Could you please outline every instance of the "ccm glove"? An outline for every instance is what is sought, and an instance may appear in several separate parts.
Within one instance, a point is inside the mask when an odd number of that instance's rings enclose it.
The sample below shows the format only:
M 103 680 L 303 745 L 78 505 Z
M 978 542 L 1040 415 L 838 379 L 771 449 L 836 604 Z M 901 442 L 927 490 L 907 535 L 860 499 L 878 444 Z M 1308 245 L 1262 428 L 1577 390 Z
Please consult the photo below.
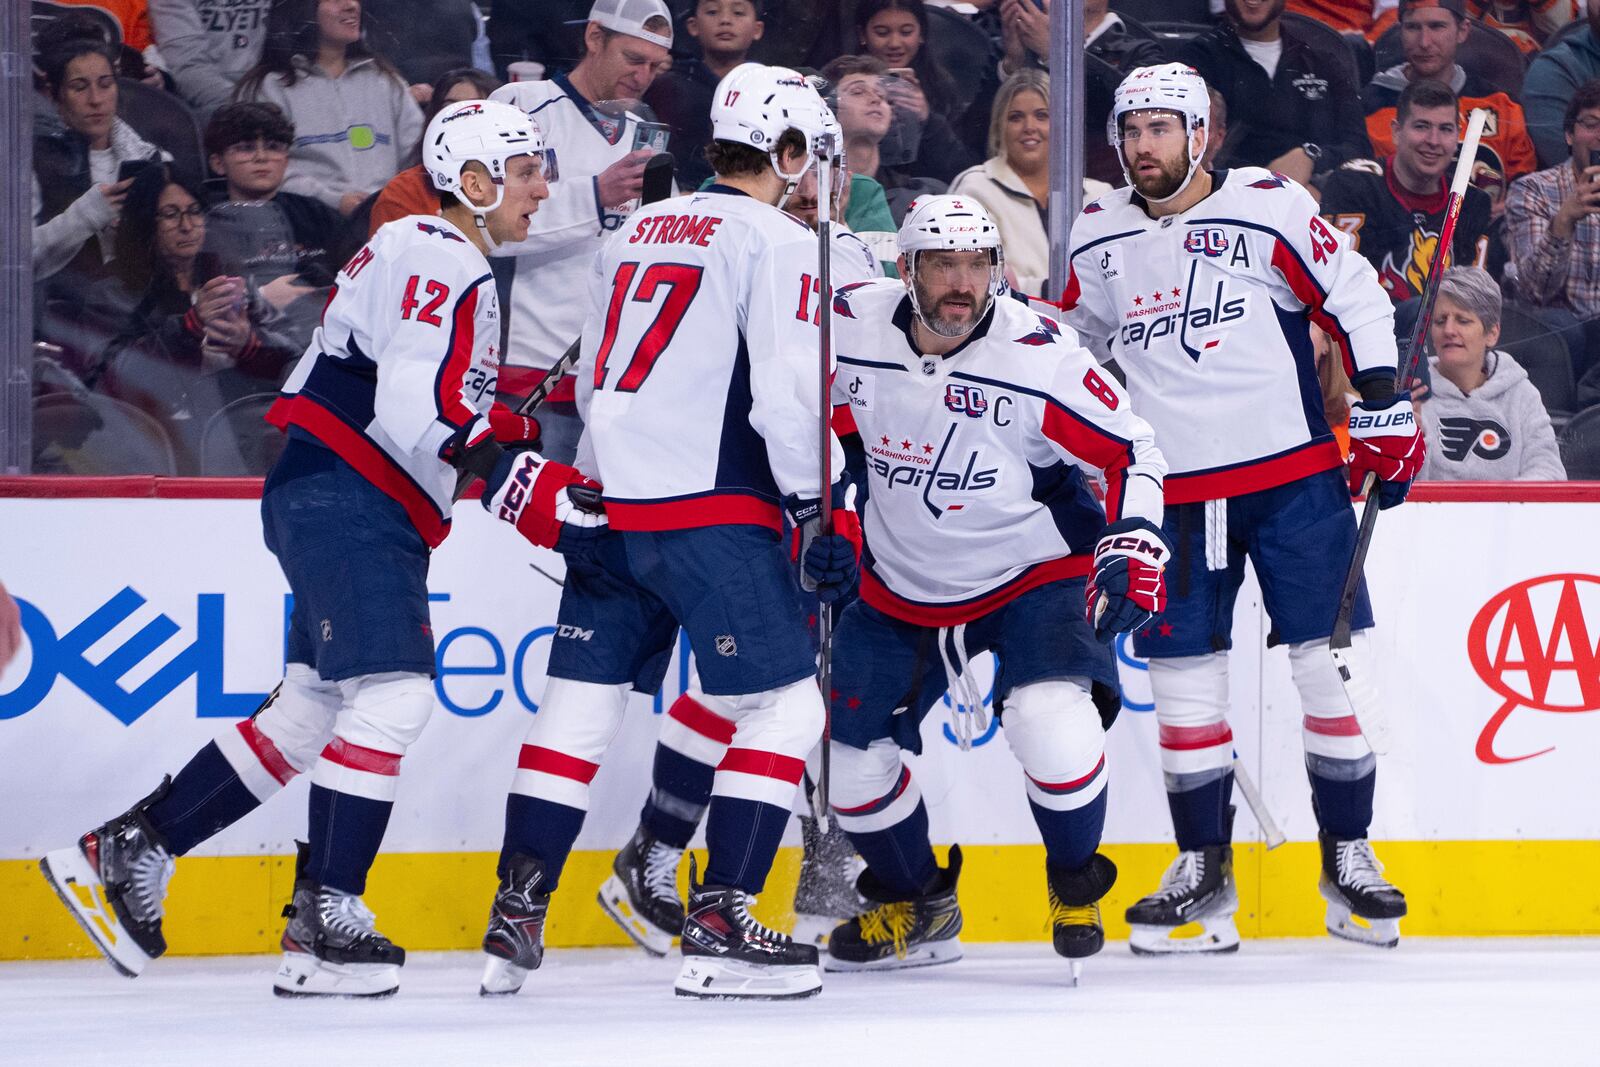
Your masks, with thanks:
M 572 467 L 546 459 L 531 450 L 505 451 L 485 480 L 483 505 L 490 514 L 513 525 L 530 543 L 567 554 L 591 549 L 608 523 L 601 503 L 601 485 Z
M 1363 400 L 1350 405 L 1349 430 L 1351 449 L 1349 461 L 1349 483 L 1352 496 L 1361 495 L 1367 474 L 1375 474 L 1378 479 L 1378 500 L 1381 510 L 1401 504 L 1425 459 L 1425 443 L 1411 403 L 1409 392 L 1402 392 L 1385 401 Z
M 1086 588 L 1087 616 L 1097 639 L 1104 641 L 1117 633 L 1133 632 L 1145 627 L 1164 611 L 1166 604 L 1164 568 L 1173 554 L 1159 528 L 1143 518 L 1128 517 L 1106 526 L 1095 548 L 1092 573 Z
M 831 603 L 849 590 L 856 581 L 862 542 L 859 518 L 854 508 L 856 489 L 845 478 L 831 487 L 835 506 L 832 515 L 833 533 L 825 535 L 820 533 L 820 499 L 789 496 L 784 502 L 784 509 L 792 528 L 790 536 L 790 558 L 801 565 L 801 583 L 804 590 L 817 593 L 822 603 Z

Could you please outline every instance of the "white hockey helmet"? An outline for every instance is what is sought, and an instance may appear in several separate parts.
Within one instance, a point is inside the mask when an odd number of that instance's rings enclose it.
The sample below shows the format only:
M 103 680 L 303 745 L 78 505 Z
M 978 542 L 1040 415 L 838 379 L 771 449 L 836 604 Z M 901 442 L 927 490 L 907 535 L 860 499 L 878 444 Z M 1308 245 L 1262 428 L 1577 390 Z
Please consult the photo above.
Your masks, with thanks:
M 767 153 L 775 172 L 786 181 L 786 189 L 777 206 L 782 207 L 814 160 L 814 154 L 823 138 L 837 136 L 838 122 L 811 81 L 792 69 L 745 62 L 728 73 L 718 85 L 710 111 L 713 139 L 753 147 Z M 777 153 L 778 140 L 791 128 L 803 135 L 805 161 L 795 173 L 784 171 Z
M 423 164 L 436 190 L 460 194 L 462 169 L 469 162 L 479 162 L 488 172 L 496 188 L 494 201 L 486 206 L 475 205 L 462 195 L 459 201 L 472 212 L 479 229 L 492 248 L 496 244 L 488 236 L 485 219 L 503 200 L 507 161 L 526 154 L 538 157 L 546 180 L 555 180 L 553 157 L 547 150 L 540 128 L 528 114 L 511 104 L 487 99 L 457 102 L 442 109 L 430 123 L 423 137 Z
M 935 325 L 923 314 L 915 282 L 919 254 L 929 251 L 988 251 L 990 260 L 990 275 L 983 306 L 976 310 L 973 319 L 974 325 L 986 315 L 994 300 L 1004 289 L 1003 252 L 997 227 L 981 204 L 970 198 L 952 194 L 920 195 L 909 206 L 897 236 L 898 249 L 906 257 L 906 271 L 914 311 L 931 330 Z
M 1132 186 L 1133 177 L 1122 149 L 1122 118 L 1129 113 L 1150 110 L 1170 111 L 1183 116 L 1186 144 L 1190 163 L 1188 173 L 1178 189 L 1168 196 L 1151 202 L 1162 203 L 1180 194 L 1191 181 L 1204 153 L 1204 146 L 1196 153 L 1193 144 L 1193 134 L 1198 130 L 1209 133 L 1210 97 L 1205 81 L 1194 68 L 1179 62 L 1138 68 L 1129 73 L 1116 89 L 1107 127 L 1108 142 L 1116 151 L 1126 179 Z

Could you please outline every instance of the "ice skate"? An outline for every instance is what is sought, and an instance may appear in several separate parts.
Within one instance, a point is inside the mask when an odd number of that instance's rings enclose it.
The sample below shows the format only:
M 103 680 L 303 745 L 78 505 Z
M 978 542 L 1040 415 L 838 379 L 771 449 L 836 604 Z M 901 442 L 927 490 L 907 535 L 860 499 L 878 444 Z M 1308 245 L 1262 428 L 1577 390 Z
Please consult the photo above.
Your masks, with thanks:
M 281 997 L 388 997 L 396 992 L 406 951 L 375 930 L 373 914 L 359 896 L 322 886 L 304 876 L 309 847 L 300 842 L 293 897 L 282 913 L 289 919 L 281 943 L 285 954 L 274 979 L 274 993 Z
M 1070 960 L 1072 983 L 1075 987 L 1081 979 L 1082 960 L 1102 950 L 1105 940 L 1099 902 L 1116 882 L 1117 868 L 1108 857 L 1096 852 L 1083 867 L 1071 871 L 1047 865 L 1047 886 L 1053 945 L 1057 954 Z
M 675 985 L 676 995 L 704 999 L 751 999 L 784 1000 L 815 996 L 822 988 L 816 947 L 795 943 L 790 937 L 762 925 L 748 913 L 753 897 L 737 888 L 697 885 L 691 859 L 691 890 L 681 944 L 684 961 Z
M 1406 901 L 1401 891 L 1382 877 L 1383 868 L 1366 837 L 1342 841 L 1319 833 L 1322 861 L 1319 891 L 1327 902 L 1326 928 L 1331 935 L 1358 943 L 1387 948 L 1395 948 L 1400 941 L 1399 920 L 1407 914 Z
M 831 971 L 893 970 L 955 962 L 963 955 L 958 937 L 963 923 L 956 892 L 962 861 L 959 845 L 951 845 L 947 866 L 939 871 L 920 895 L 909 899 L 882 886 L 869 870 L 863 872 L 858 884 L 871 909 L 836 928 L 829 939 L 824 969 Z
M 510 995 L 519 991 L 528 973 L 541 965 L 543 956 L 543 928 L 549 905 L 550 895 L 542 891 L 544 883 L 543 867 L 539 860 L 520 853 L 510 857 L 508 873 L 501 881 L 491 909 L 489 924 L 483 942 L 486 959 L 480 990 L 482 996 Z
M 1222 953 L 1237 951 L 1240 938 L 1232 917 L 1239 907 L 1232 869 L 1232 849 L 1228 844 L 1181 852 L 1164 873 L 1159 889 L 1127 908 L 1126 919 L 1131 924 L 1130 948 L 1135 955 Z M 1198 922 L 1203 929 L 1197 936 L 1180 936 L 1181 927 Z
M 801 816 L 803 853 L 794 903 L 796 920 L 793 937 L 797 941 L 824 948 L 832 931 L 841 922 L 853 918 L 869 906 L 856 890 L 856 880 L 864 865 L 857 854 L 846 833 L 833 821 L 825 833 L 819 830 L 816 817 Z
M 76 845 L 46 853 L 39 868 L 70 912 L 117 972 L 129 978 L 138 977 L 148 962 L 167 950 L 161 927 L 165 894 L 176 863 L 146 815 L 148 808 L 166 793 L 171 783 L 168 777 L 154 792 L 125 813 L 81 837 Z
M 671 950 L 673 939 L 681 935 L 684 919 L 684 908 L 677 889 L 677 870 L 684 850 L 658 842 L 641 825 L 630 842 L 613 860 L 613 874 L 601 886 L 597 898 L 601 907 L 631 939 L 652 956 L 663 957 Z

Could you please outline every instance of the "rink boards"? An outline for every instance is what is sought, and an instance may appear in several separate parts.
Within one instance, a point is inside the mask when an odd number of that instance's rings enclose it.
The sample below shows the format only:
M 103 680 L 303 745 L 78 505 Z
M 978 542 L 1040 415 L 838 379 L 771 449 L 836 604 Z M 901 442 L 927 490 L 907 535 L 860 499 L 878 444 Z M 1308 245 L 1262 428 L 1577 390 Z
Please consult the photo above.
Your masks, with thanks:
M 1600 743 L 1600 495 L 1581 487 L 1424 488 L 1414 504 L 1383 515 L 1368 570 L 1378 621 L 1379 677 L 1395 722 L 1395 750 L 1381 760 L 1374 836 L 1390 874 L 1412 900 L 1407 934 L 1600 934 L 1600 898 L 1572 889 L 1600 881 L 1600 795 L 1592 771 Z M 0 479 L 0 576 L 22 604 L 29 641 L 0 683 L 0 960 L 82 955 L 85 944 L 38 877 L 36 858 L 138 799 L 214 734 L 254 709 L 281 673 L 287 586 L 260 538 L 256 484 L 122 479 L 51 487 L 102 496 L 30 496 L 39 486 Z M 539 699 L 559 591 L 560 562 L 469 506 L 434 560 L 430 584 L 440 670 L 434 719 L 406 759 L 396 809 L 368 896 L 388 932 L 412 949 L 471 947 L 481 935 L 516 748 Z M 1231 664 L 1233 723 L 1239 750 L 1291 843 L 1268 854 L 1247 811 L 1239 814 L 1240 927 L 1245 936 L 1305 936 L 1321 930 L 1312 816 L 1301 758 L 1299 711 L 1283 650 L 1262 651 L 1268 626 L 1253 581 L 1239 599 Z M 939 842 L 960 841 L 968 856 L 962 893 L 969 940 L 1028 940 L 1046 937 L 1042 860 L 1015 763 L 996 729 L 967 754 L 954 747 L 940 707 L 925 724 L 925 754 L 915 763 Z M 175 954 L 271 951 L 292 879 L 292 839 L 303 830 L 305 784 L 301 782 L 178 865 L 166 925 Z M 592 809 L 552 913 L 548 940 L 557 945 L 623 943 L 592 897 L 638 816 L 660 713 L 683 688 L 684 670 L 675 662 L 660 698 L 638 697 L 594 785 Z M 1173 852 L 1143 664 L 1121 648 L 1126 708 L 1108 740 L 1111 787 L 1106 842 L 1123 875 L 1106 906 L 1109 934 L 1122 937 L 1121 907 L 1152 887 Z M 780 859 L 761 911 L 782 921 L 798 858 L 792 847 Z

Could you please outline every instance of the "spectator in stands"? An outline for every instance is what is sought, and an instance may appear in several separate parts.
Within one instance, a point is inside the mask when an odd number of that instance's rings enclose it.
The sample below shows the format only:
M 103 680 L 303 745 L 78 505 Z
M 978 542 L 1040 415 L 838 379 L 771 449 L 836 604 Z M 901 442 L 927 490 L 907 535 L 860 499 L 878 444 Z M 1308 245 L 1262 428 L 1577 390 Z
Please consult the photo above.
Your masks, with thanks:
M 684 24 L 685 32 L 699 44 L 700 56 L 677 65 L 653 82 L 644 99 L 660 120 L 672 128 L 669 150 L 674 157 L 677 177 L 680 188 L 696 188 L 712 174 L 703 152 L 711 137 L 710 110 L 716 86 L 729 71 L 747 61 L 753 44 L 761 39 L 765 27 L 755 0 L 697 0 Z
M 928 38 L 928 22 L 923 0 L 858 0 L 856 7 L 856 28 L 859 52 L 880 59 L 897 78 L 892 87 L 891 103 L 896 107 L 912 111 L 925 122 L 931 112 L 937 113 L 955 126 L 974 98 L 970 95 L 960 96 L 947 73 L 925 46 Z
M 268 12 L 274 0 L 149 0 L 150 21 L 161 57 L 175 81 L 180 95 L 197 111 L 203 123 L 215 109 L 231 99 L 241 78 L 260 62 L 267 33 Z
M 1084 142 L 1086 175 L 1114 185 L 1125 183 L 1118 152 L 1107 142 L 1105 131 L 1116 87 L 1132 69 L 1165 63 L 1165 51 L 1158 41 L 1130 33 L 1126 24 L 1118 14 L 1109 10 L 1108 0 L 1080 0 L 1083 4 L 1087 62 L 1085 73 L 1085 125 Z M 1027 18 L 1047 17 L 1047 11 L 1034 8 Z M 1212 116 L 1215 121 L 1219 95 L 1213 90 Z M 1220 149 L 1222 140 L 1213 133 L 1209 143 Z M 1008 30 L 1006 40 L 1016 35 L 1013 30 Z M 1020 25 L 1014 17 L 1012 27 Z
M 1575 31 L 1547 50 L 1533 57 L 1524 80 L 1521 100 L 1541 167 L 1553 167 L 1565 161 L 1569 150 L 1561 135 L 1563 118 L 1578 88 L 1600 76 L 1600 0 L 1587 0 L 1587 26 Z
M 1297 0 L 1289 0 L 1287 10 L 1307 16 L 1342 33 L 1352 34 L 1374 39 L 1384 28 L 1380 21 L 1380 12 L 1393 4 L 1392 0 Z
M 1506 35 L 1527 55 L 1537 53 L 1546 41 L 1577 16 L 1583 0 L 1467 0 L 1467 13 Z
M 988 160 L 959 174 L 949 191 L 968 196 L 982 204 L 999 229 L 1009 279 L 1013 287 L 1033 297 L 1043 294 L 1049 279 L 1049 82 L 1046 73 L 1027 67 L 1006 80 L 995 97 L 992 109 Z M 1111 190 L 1107 184 L 1085 178 L 1085 203 Z
M 1419 477 L 1424 480 L 1562 480 L 1566 478 L 1548 413 L 1537 390 L 1522 367 L 1510 355 L 1494 348 L 1500 334 L 1501 294 L 1495 281 L 1484 271 L 1467 267 L 1450 267 L 1441 280 L 1431 326 L 1434 357 L 1431 397 L 1421 408 L 1421 421 L 1427 445 L 1427 457 Z
M 40 29 L 40 21 L 54 8 L 65 14 L 82 12 L 104 19 L 107 30 L 115 34 L 113 42 L 118 48 L 117 73 L 122 77 L 141 81 L 153 88 L 164 90 L 170 88 L 169 80 L 160 66 L 161 60 L 151 32 L 146 0 L 49 0 L 48 6 L 35 5 L 33 13 L 33 28 L 36 36 Z
M 420 162 L 420 144 L 413 154 L 412 165 L 398 174 L 385 185 L 370 210 L 366 233 L 368 237 L 389 221 L 417 214 L 435 214 L 438 210 L 438 195 Z M 424 129 L 444 106 L 462 101 L 486 98 L 502 84 L 493 76 L 472 68 L 460 68 L 446 73 L 433 84 L 429 102 L 424 111 Z
M 1401 91 L 1411 82 L 1428 80 L 1446 83 L 1457 94 L 1463 114 L 1480 107 L 1491 114 L 1481 143 L 1499 157 L 1498 171 L 1511 180 L 1536 169 L 1535 154 L 1520 105 L 1457 63 L 1457 56 L 1471 29 L 1464 13 L 1464 0 L 1401 0 L 1399 11 L 1405 62 L 1378 73 L 1363 92 L 1367 133 L 1378 156 L 1392 155 L 1394 148 L 1390 128 Z
M 125 164 L 158 159 L 163 155 L 117 116 L 118 92 L 113 66 L 115 54 L 95 23 L 81 16 L 57 18 L 41 35 L 36 62 L 55 110 L 38 109 L 35 113 L 32 198 L 34 226 L 32 259 L 37 281 L 71 268 L 71 276 L 61 282 L 68 290 L 86 278 L 102 277 L 112 256 L 112 235 L 132 179 L 118 180 L 119 169 Z
M 414 98 L 423 106 L 429 102 L 432 84 L 448 71 L 473 65 L 473 48 L 479 33 L 479 24 L 472 0 L 364 0 L 370 17 L 369 47 L 393 61 L 405 81 L 411 85 Z
M 1385 290 L 1396 305 L 1419 298 L 1437 247 L 1448 198 L 1448 182 L 1461 129 L 1456 96 L 1440 82 L 1410 82 L 1401 94 L 1392 129 L 1396 154 L 1377 163 L 1348 166 L 1329 175 L 1322 187 L 1322 212 L 1329 221 L 1350 235 L 1356 249 L 1373 265 Z M 1488 194 L 1469 185 L 1457 224 L 1451 254 L 1454 263 L 1481 266 L 1486 260 L 1491 209 Z M 1409 319 L 1397 314 L 1397 328 L 1404 337 L 1415 320 L 1415 308 L 1409 308 Z
M 359 0 L 274 0 L 261 62 L 239 83 L 237 99 L 275 103 L 295 126 L 297 137 L 290 154 L 284 190 L 312 196 L 348 217 L 402 168 L 423 133 L 422 113 L 396 68 L 365 45 L 366 17 Z
M 1514 181 L 1507 198 L 1506 225 L 1512 261 L 1516 269 L 1516 290 L 1523 300 L 1536 307 L 1541 319 L 1566 334 L 1575 357 L 1575 372 L 1580 379 L 1600 357 L 1600 246 L 1600 89 L 1600 79 L 1579 87 L 1568 105 L 1563 122 L 1569 158 L 1556 165 Z
M 1215 160 L 1226 143 L 1228 135 L 1227 105 L 1225 100 L 1216 88 L 1208 86 L 1208 95 L 1210 103 L 1209 128 L 1207 132 L 1207 143 L 1201 164 L 1204 169 L 1215 169 Z
M 510 63 L 535 61 L 544 67 L 544 78 L 570 71 L 583 54 L 583 33 L 593 0 L 494 0 L 488 31 L 489 44 L 497 76 L 506 81 L 515 80 L 509 72 Z
M 1303 183 L 1350 160 L 1371 155 L 1363 122 L 1358 90 L 1346 75 L 1345 56 L 1321 53 L 1281 22 L 1284 0 L 1248 3 L 1243 0 L 1225 0 L 1225 21 L 1182 47 L 1178 59 L 1191 65 L 1224 96 L 1232 119 L 1233 137 L 1217 159 L 1221 166 L 1259 165 L 1267 167 Z

